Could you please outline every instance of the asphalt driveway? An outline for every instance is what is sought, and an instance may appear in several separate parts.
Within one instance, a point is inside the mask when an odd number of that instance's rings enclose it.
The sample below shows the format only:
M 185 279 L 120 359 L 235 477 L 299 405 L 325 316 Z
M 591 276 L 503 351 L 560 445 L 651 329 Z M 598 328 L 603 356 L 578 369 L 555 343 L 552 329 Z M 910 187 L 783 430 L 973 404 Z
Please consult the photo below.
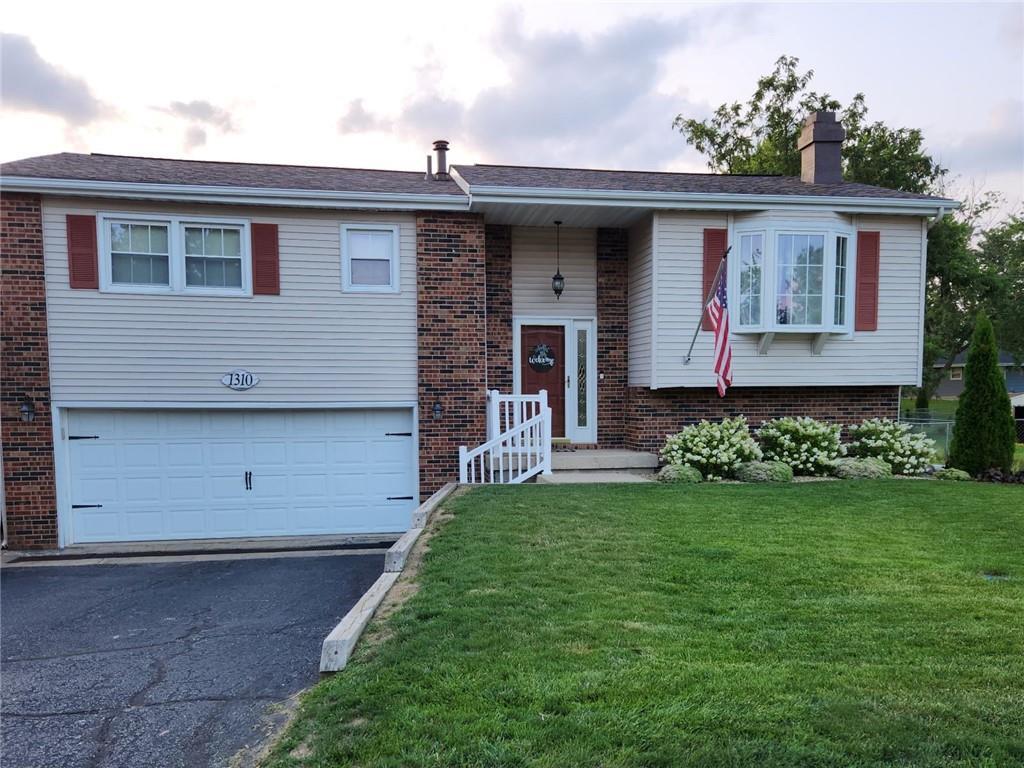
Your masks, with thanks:
M 257 746 L 284 715 L 289 696 L 317 681 L 321 639 L 383 571 L 384 553 L 133 564 L 5 568 L 0 583 L 2 630 L 0 649 L 0 751 L 3 767 L 199 766 L 224 766 L 241 748 Z

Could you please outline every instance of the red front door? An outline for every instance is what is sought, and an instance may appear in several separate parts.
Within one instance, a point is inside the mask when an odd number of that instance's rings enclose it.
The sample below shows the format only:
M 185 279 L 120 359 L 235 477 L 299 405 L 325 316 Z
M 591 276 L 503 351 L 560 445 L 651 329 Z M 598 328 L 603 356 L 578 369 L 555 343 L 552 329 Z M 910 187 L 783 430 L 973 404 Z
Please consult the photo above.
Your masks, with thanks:
M 552 412 L 552 437 L 559 438 L 565 436 L 565 335 L 563 326 L 521 326 L 521 394 L 534 394 L 547 389 L 549 406 Z

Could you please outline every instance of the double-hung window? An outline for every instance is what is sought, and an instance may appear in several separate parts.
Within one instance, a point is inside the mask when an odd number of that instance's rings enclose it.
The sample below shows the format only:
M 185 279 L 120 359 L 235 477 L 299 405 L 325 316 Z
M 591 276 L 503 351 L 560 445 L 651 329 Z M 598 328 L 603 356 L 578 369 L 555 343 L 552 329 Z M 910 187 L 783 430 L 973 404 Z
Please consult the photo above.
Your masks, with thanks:
M 97 218 L 99 230 L 101 289 L 109 292 L 199 294 L 223 296 L 251 296 L 251 266 L 249 252 L 249 227 L 247 221 L 173 216 L 154 216 L 130 214 L 100 214 Z
M 342 286 L 345 292 L 395 293 L 399 291 L 398 227 L 393 225 L 357 224 L 343 224 L 341 228 Z
M 741 332 L 759 332 L 848 333 L 851 329 L 853 275 L 851 231 L 805 229 L 795 226 L 750 230 L 736 228 L 730 268 L 730 292 L 739 302 L 732 329 Z

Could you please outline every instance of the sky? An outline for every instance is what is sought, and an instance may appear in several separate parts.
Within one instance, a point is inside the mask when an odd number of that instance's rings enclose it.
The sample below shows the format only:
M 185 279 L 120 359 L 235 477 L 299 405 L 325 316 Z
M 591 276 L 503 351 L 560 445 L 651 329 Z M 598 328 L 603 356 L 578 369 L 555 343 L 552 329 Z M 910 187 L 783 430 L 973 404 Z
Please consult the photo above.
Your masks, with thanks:
M 8 3 L 0 26 L 0 161 L 64 151 L 259 162 L 420 170 L 435 138 L 451 141 L 450 161 L 692 171 L 707 171 L 706 161 L 671 128 L 674 116 L 706 118 L 723 102 L 744 101 L 780 55 L 792 55 L 814 72 L 813 87 L 846 103 L 857 91 L 866 95 L 870 119 L 923 130 L 928 150 L 950 171 L 947 193 L 963 197 L 982 191 L 1000 192 L 1006 199 L 1001 211 L 1019 210 L 1024 196 L 1024 3 L 494 3 L 302 2 L 178 2 L 160 8 L 141 2 Z

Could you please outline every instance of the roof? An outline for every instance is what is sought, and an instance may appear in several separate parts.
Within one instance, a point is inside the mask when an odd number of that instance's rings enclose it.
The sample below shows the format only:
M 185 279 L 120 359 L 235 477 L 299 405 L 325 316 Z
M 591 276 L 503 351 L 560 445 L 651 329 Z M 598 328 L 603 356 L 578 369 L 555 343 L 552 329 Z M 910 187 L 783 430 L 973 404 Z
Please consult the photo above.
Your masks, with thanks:
M 424 195 L 462 195 L 462 191 L 451 179 L 427 180 L 422 172 L 187 160 L 98 154 L 58 153 L 0 164 L 0 176 L 74 180 L 273 189 L 339 191 Z
M 778 176 L 658 172 L 493 165 L 454 165 L 454 169 L 472 187 L 503 187 L 543 189 L 603 190 L 607 191 L 715 194 L 751 194 L 843 197 L 940 201 L 940 198 L 850 182 L 835 184 L 807 184 L 797 177 Z
M 1000 351 L 998 357 L 998 365 L 1003 366 L 1009 366 L 1014 367 L 1015 365 L 1013 357 L 1009 352 Z M 952 366 L 965 366 L 968 352 L 964 351 L 956 355 L 953 360 Z M 946 363 L 944 358 L 935 361 L 934 367 L 944 367 Z

